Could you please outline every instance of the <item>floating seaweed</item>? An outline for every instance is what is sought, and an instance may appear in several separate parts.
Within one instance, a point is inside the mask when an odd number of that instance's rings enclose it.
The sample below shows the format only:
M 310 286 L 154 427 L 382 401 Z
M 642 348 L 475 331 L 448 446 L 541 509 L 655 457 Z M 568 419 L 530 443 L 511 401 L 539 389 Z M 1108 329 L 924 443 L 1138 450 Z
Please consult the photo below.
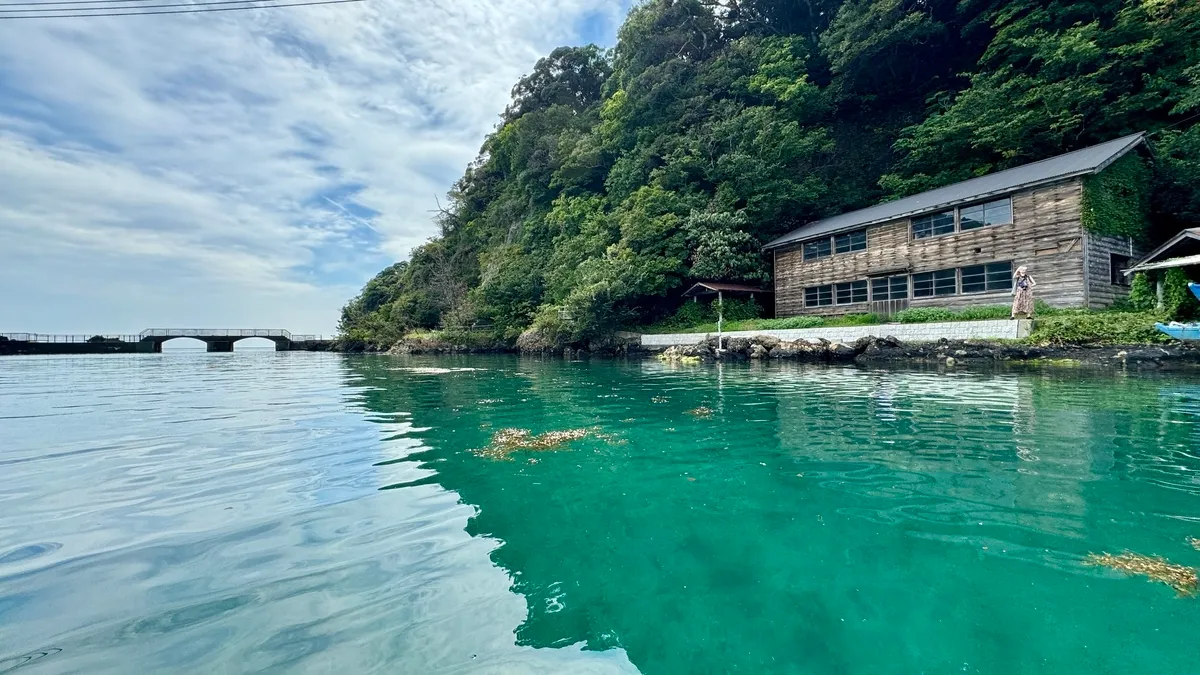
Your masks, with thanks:
M 687 414 L 697 417 L 712 417 L 714 411 L 712 409 L 705 406 L 701 406 L 694 409 L 687 411 Z
M 1189 539 L 1189 543 L 1195 550 L 1200 551 L 1200 538 L 1193 538 L 1195 537 Z
M 1196 595 L 1200 584 L 1196 569 L 1172 563 L 1160 557 L 1146 556 L 1130 552 L 1126 552 L 1115 556 L 1107 553 L 1101 554 L 1089 554 L 1084 561 L 1085 565 L 1106 567 L 1121 571 L 1128 575 L 1140 575 L 1167 585 L 1174 589 L 1182 597 L 1191 597 Z
M 670 397 L 660 396 L 656 396 L 651 399 L 651 403 L 656 403 L 660 404 L 662 403 L 666 403 L 670 401 Z
M 582 439 L 595 432 L 595 429 L 577 429 L 547 432 L 536 436 L 529 429 L 505 428 L 495 432 L 488 447 L 476 452 L 482 456 L 494 459 L 508 459 L 512 453 L 519 451 L 536 451 L 540 452 L 557 450 L 571 441 Z

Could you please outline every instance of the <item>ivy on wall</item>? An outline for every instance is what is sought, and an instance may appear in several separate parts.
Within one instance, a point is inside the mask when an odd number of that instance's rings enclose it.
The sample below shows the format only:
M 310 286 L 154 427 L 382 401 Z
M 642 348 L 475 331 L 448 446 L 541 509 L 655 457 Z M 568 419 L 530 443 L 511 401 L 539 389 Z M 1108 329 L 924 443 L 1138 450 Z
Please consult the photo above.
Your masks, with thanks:
M 1083 183 L 1081 219 L 1084 227 L 1090 232 L 1097 235 L 1128 236 L 1136 240 L 1145 240 L 1148 231 L 1151 183 L 1152 175 L 1145 163 L 1136 153 L 1131 152 L 1117 160 L 1101 172 L 1085 177 Z

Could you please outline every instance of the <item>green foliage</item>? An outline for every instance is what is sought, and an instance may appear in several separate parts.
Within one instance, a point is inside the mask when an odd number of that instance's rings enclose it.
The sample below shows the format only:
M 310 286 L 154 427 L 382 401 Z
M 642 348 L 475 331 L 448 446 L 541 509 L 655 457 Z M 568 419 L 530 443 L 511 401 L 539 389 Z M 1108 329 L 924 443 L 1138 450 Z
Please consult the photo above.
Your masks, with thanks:
M 895 313 L 891 316 L 891 320 L 901 323 L 922 323 L 948 321 L 954 320 L 956 316 L 954 312 L 948 309 L 935 307 L 920 307 L 903 310 Z
M 1155 309 L 1157 304 L 1157 298 L 1156 291 L 1146 274 L 1143 272 L 1138 272 L 1133 277 L 1128 298 L 1130 308 L 1136 311 L 1149 311 Z
M 517 82 L 499 125 L 450 192 L 448 204 L 436 219 L 437 234 L 403 262 L 379 273 L 343 311 L 340 334 L 361 344 L 387 344 L 410 330 L 488 324 L 509 338 L 532 325 L 563 342 L 595 341 L 624 326 L 652 323 L 676 311 L 681 291 L 699 279 L 769 284 L 773 270 L 760 245 L 806 222 L 872 203 L 1080 148 L 1138 130 L 1148 131 L 1155 146 L 1153 172 L 1130 158 L 1089 181 L 1084 214 L 1092 231 L 1140 236 L 1150 201 L 1153 240 L 1200 222 L 1200 5 L 1189 0 L 805 0 L 645 0 L 632 9 L 611 52 L 593 46 L 556 48 Z M 909 315 L 914 321 L 942 315 L 927 310 Z
M 732 298 L 727 298 L 723 300 L 720 308 L 725 321 L 730 321 L 730 322 L 751 320 L 760 318 L 762 314 L 762 308 L 755 299 L 751 298 L 743 300 Z
M 1166 271 L 1163 283 L 1163 311 L 1168 318 L 1175 320 L 1184 321 L 1200 317 L 1200 304 L 1190 290 L 1188 285 L 1190 280 L 1181 268 L 1172 268 Z
M 1126 155 L 1101 172 L 1084 178 L 1081 209 L 1081 221 L 1085 228 L 1094 234 L 1131 237 L 1136 240 L 1144 240 L 1148 234 L 1148 220 L 1150 208 L 1151 173 L 1139 156 L 1132 153 Z
M 1038 344 L 1061 345 L 1112 345 L 1154 343 L 1166 342 L 1168 338 L 1157 331 L 1154 324 L 1158 320 L 1155 314 L 1146 312 L 1080 312 L 1076 313 L 1065 313 L 1037 320 L 1029 341 Z

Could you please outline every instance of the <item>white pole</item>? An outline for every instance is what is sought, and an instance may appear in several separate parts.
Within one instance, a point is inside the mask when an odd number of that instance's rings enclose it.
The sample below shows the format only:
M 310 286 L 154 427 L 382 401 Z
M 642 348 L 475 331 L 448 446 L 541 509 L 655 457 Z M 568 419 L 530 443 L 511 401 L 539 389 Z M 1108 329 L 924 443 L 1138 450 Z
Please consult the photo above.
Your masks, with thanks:
M 723 293 L 718 290 L 718 352 L 722 351 L 722 339 L 723 317 Z

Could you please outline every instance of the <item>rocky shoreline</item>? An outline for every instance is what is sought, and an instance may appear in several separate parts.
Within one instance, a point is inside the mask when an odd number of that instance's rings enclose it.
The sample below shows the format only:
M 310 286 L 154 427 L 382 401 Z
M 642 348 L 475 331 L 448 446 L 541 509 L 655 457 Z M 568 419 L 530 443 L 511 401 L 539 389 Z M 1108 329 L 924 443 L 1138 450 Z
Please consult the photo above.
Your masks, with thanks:
M 811 363 L 856 363 L 866 365 L 918 364 L 951 367 L 1005 364 L 1029 364 L 1154 369 L 1170 367 L 1200 367 L 1200 347 L 1184 343 L 1156 345 L 1096 346 L 1043 346 L 970 340 L 964 341 L 940 340 L 936 342 L 904 343 L 893 337 L 865 337 L 852 344 L 802 341 L 789 342 L 767 335 L 751 338 L 736 338 L 725 341 L 725 349 L 718 351 L 715 337 L 699 344 L 669 347 L 655 355 L 666 362 L 696 363 L 717 361 L 768 360 L 784 360 Z
M 583 347 L 558 345 L 548 341 L 528 339 L 525 335 L 514 343 L 498 341 L 466 345 L 433 338 L 404 339 L 385 351 L 391 355 L 442 355 L 515 354 L 560 357 L 571 359 L 594 357 L 657 358 L 665 362 L 684 363 L 707 363 L 719 361 L 788 361 L 792 362 L 875 365 L 932 365 L 949 368 L 991 365 L 1040 365 L 1146 369 L 1175 368 L 1200 368 L 1200 344 L 1183 343 L 1100 346 L 1077 345 L 1049 346 L 976 340 L 905 343 L 894 337 L 865 337 L 853 343 L 818 341 L 785 341 L 769 335 L 726 339 L 721 350 L 717 349 L 716 338 L 709 338 L 699 344 L 650 349 L 642 347 L 636 338 L 627 336 Z

